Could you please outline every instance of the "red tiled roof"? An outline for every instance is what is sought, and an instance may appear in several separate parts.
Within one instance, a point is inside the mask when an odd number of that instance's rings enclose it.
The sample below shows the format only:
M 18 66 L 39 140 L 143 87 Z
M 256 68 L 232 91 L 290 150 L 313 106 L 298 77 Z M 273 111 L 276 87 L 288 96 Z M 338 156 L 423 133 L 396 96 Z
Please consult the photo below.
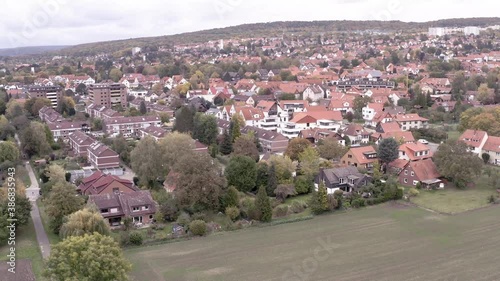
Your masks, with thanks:
M 459 140 L 464 141 L 468 146 L 477 148 L 480 147 L 480 146 L 483 141 L 486 136 L 487 138 L 487 133 L 484 131 L 475 130 L 471 130 L 469 129 L 464 132 L 459 138 Z

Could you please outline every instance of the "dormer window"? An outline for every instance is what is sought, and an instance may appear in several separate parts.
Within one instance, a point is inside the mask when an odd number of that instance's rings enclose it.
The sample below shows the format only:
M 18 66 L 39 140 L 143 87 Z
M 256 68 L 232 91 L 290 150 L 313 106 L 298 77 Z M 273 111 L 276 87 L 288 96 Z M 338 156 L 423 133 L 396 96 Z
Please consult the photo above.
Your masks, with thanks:
M 344 179 L 342 178 L 339 179 L 341 185 L 342 184 L 344 183 Z
M 133 207 L 132 210 L 134 212 L 140 211 L 140 207 Z

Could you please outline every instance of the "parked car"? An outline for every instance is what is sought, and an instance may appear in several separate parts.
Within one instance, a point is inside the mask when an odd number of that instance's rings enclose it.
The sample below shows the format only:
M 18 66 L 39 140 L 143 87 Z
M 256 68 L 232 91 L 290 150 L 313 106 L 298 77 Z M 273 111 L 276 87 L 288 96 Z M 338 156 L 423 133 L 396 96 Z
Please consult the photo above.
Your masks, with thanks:
M 417 141 L 423 144 L 428 144 L 429 142 L 427 140 L 423 139 L 420 139 Z

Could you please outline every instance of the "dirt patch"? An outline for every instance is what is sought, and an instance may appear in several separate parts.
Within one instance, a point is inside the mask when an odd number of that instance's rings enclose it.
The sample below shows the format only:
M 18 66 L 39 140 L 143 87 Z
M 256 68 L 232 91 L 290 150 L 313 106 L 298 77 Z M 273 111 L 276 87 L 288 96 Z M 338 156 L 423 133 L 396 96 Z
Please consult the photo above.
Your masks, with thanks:
M 406 209 L 411 208 L 413 207 L 409 204 L 405 202 L 395 201 L 391 201 L 386 204 L 387 208 L 388 207 L 396 209 Z

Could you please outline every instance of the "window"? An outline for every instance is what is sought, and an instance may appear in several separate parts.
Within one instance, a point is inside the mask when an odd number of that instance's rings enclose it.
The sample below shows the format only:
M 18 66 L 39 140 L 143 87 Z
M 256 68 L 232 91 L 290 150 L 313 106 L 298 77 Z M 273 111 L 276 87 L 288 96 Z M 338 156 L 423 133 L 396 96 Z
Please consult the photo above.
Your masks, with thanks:
M 405 175 L 408 175 L 408 171 L 406 169 L 404 172 Z
M 413 171 L 411 172 L 411 176 L 414 176 L 415 175 Z
M 142 216 L 136 216 L 138 217 L 133 217 L 133 222 L 137 222 L 142 223 Z
M 109 209 L 101 209 L 101 213 L 108 213 L 109 211 Z
M 140 208 L 138 207 L 133 207 L 133 210 L 132 208 L 133 212 L 140 211 Z
M 119 188 L 113 188 L 113 193 L 116 193 L 114 194 L 119 193 Z
M 413 184 L 415 187 L 418 183 L 418 181 L 416 180 L 415 181 L 414 179 Z
M 149 210 L 149 206 L 143 206 L 143 210 Z
M 404 183 L 408 183 L 408 179 L 406 178 L 404 178 Z
M 149 219 L 152 220 L 153 219 L 153 215 L 149 215 Z
M 341 185 L 342 184 L 344 183 L 344 179 L 342 178 L 339 179 Z

